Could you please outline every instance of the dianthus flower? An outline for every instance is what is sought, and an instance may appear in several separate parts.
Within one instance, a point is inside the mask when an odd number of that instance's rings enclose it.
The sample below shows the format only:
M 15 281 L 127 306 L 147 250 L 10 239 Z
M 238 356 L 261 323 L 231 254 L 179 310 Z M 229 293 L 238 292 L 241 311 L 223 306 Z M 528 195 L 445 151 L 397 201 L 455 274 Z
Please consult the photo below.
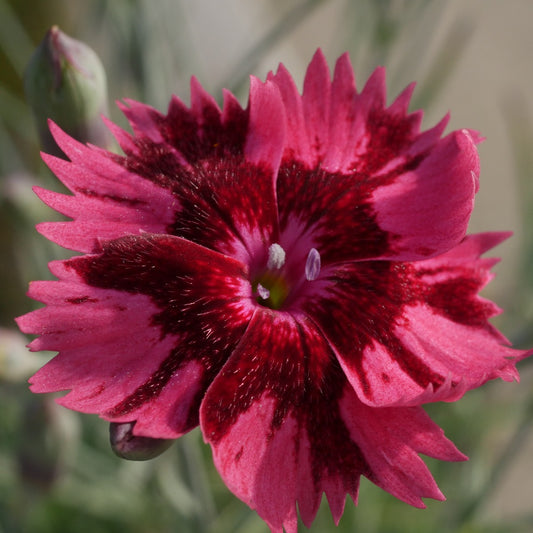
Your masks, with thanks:
M 60 352 L 30 379 L 33 392 L 71 391 L 57 401 L 66 407 L 119 423 L 133 422 L 134 435 L 174 440 L 198 425 L 211 446 L 217 468 L 228 487 L 262 517 L 274 533 L 297 531 L 297 507 L 304 524 L 311 525 L 324 492 L 336 523 L 342 515 L 346 493 L 356 500 L 361 475 L 412 506 L 423 507 L 422 497 L 444 499 L 419 453 L 447 461 L 466 459 L 421 409 L 421 403 L 456 400 L 469 390 L 497 377 L 509 381 L 518 378 L 515 363 L 529 353 L 513 350 L 488 321 L 499 309 L 477 293 L 489 281 L 495 260 L 479 257 L 509 235 L 496 232 L 465 236 L 479 179 L 478 132 L 464 129 L 442 137 L 448 118 L 420 133 L 421 112 L 408 113 L 412 84 L 387 108 L 383 68 L 377 69 L 358 93 L 347 54 L 338 59 L 332 81 L 325 58 L 319 50 L 308 67 L 302 96 L 283 65 L 263 83 L 253 77 L 246 110 L 226 91 L 222 110 L 193 78 L 190 109 L 174 96 L 166 115 L 132 100 L 122 106 L 134 134 L 107 123 L 123 150 L 123 156 L 78 143 L 52 125 L 56 140 L 70 161 L 44 155 L 44 160 L 73 195 L 37 189 L 42 201 L 73 220 L 40 224 L 39 231 L 53 242 L 83 254 L 49 265 L 57 280 L 33 282 L 29 295 L 47 306 L 17 319 L 22 331 L 38 335 L 30 349 Z

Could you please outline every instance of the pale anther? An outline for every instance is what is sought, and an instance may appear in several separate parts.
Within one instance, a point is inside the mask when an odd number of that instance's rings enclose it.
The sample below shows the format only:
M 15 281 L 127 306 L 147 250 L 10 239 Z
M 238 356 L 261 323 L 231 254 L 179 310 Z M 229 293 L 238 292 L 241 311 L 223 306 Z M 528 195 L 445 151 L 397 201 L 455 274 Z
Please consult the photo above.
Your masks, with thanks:
M 319 275 L 321 267 L 321 261 L 319 252 L 315 248 L 311 248 L 306 261 L 305 272 L 306 280 L 311 281 L 316 280 Z
M 275 243 L 270 246 L 268 252 L 268 257 L 267 268 L 271 270 L 277 269 L 278 270 L 282 268 L 285 262 L 285 255 L 286 257 L 285 251 L 279 244 Z
M 257 291 L 261 299 L 265 300 L 269 298 L 270 294 L 270 291 L 259 283 L 258 283 L 257 287 Z

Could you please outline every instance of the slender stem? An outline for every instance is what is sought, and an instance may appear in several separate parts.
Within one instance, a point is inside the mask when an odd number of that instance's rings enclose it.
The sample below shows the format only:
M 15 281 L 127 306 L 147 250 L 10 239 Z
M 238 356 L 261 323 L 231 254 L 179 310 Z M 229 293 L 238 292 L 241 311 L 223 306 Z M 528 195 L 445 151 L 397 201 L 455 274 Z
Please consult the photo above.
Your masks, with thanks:
M 273 28 L 250 49 L 222 86 L 220 90 L 224 87 L 229 89 L 235 93 L 245 84 L 249 75 L 253 70 L 264 54 L 286 34 L 299 24 L 317 7 L 326 0 L 304 0 L 294 7 L 287 15 L 283 16 Z

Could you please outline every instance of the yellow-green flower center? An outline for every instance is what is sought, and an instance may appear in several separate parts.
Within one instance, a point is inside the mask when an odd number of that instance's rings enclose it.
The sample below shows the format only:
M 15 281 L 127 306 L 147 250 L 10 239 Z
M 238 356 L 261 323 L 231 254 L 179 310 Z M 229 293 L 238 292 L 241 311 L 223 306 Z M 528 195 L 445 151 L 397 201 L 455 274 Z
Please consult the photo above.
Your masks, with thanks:
M 274 309 L 280 309 L 285 301 L 289 293 L 289 288 L 284 277 L 275 272 L 268 271 L 257 279 L 253 286 L 254 294 L 257 294 L 256 301 L 262 305 Z
M 273 243 L 268 250 L 268 256 L 266 267 L 252 282 L 252 292 L 258 303 L 266 307 L 273 309 L 279 309 L 284 305 L 289 295 L 290 289 L 287 277 L 286 252 L 278 243 Z M 308 282 L 313 281 L 319 277 L 321 266 L 320 253 L 314 248 L 310 248 L 304 268 L 305 280 Z M 293 275 L 292 279 L 289 275 L 289 279 L 295 280 Z

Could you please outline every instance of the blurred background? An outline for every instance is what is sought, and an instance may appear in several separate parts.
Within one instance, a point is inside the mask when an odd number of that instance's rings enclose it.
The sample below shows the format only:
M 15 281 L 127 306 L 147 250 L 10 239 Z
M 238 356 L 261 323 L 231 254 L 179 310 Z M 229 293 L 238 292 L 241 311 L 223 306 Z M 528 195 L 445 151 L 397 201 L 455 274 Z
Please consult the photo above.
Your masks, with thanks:
M 231 89 L 245 105 L 250 73 L 263 78 L 282 61 L 300 86 L 307 65 L 316 49 L 321 46 L 331 66 L 342 52 L 349 51 L 360 89 L 377 64 L 387 67 L 389 101 L 414 79 L 418 82 L 411 109 L 425 109 L 424 127 L 433 126 L 448 110 L 453 114 L 449 129 L 467 127 L 481 131 L 487 140 L 480 146 L 482 168 L 480 189 L 470 231 L 513 230 L 514 236 L 495 251 L 504 260 L 496 267 L 497 277 L 483 293 L 506 311 L 493 321 L 517 347 L 532 346 L 533 300 L 533 181 L 530 176 L 533 160 L 533 62 L 532 1 L 526 0 L 245 0 L 0 0 L 0 529 L 0 533 L 151 532 L 267 533 L 268 528 L 255 514 L 229 493 L 213 468 L 208 449 L 197 430 L 178 441 L 167 453 L 150 462 L 136 463 L 120 460 L 108 449 L 108 424 L 95 417 L 77 414 L 56 406 L 50 396 L 31 395 L 25 381 L 51 355 L 27 353 L 27 340 L 17 332 L 13 319 L 36 305 L 24 296 L 29 280 L 49 278 L 46 262 L 69 255 L 35 233 L 34 224 L 57 216 L 35 199 L 30 188 L 36 184 L 59 190 L 59 185 L 39 160 L 39 143 L 31 113 L 24 99 L 22 76 L 31 55 L 50 27 L 56 23 L 65 33 L 90 45 L 100 57 L 108 73 L 109 113 L 114 122 L 125 124 L 113 102 L 126 97 L 143 100 L 164 112 L 172 92 L 188 102 L 190 76 L 195 75 L 220 102 L 222 87 Z M 472 457 L 468 463 L 450 464 L 427 461 L 448 502 L 428 502 L 427 510 L 412 509 L 362 479 L 358 508 L 349 501 L 338 529 L 333 524 L 327 505 L 322 505 L 311 532 L 528 532 L 533 530 L 533 437 L 530 431 L 533 412 L 533 364 L 521 363 L 522 384 L 490 383 L 454 404 L 430 405 L 427 410 L 463 452 Z

